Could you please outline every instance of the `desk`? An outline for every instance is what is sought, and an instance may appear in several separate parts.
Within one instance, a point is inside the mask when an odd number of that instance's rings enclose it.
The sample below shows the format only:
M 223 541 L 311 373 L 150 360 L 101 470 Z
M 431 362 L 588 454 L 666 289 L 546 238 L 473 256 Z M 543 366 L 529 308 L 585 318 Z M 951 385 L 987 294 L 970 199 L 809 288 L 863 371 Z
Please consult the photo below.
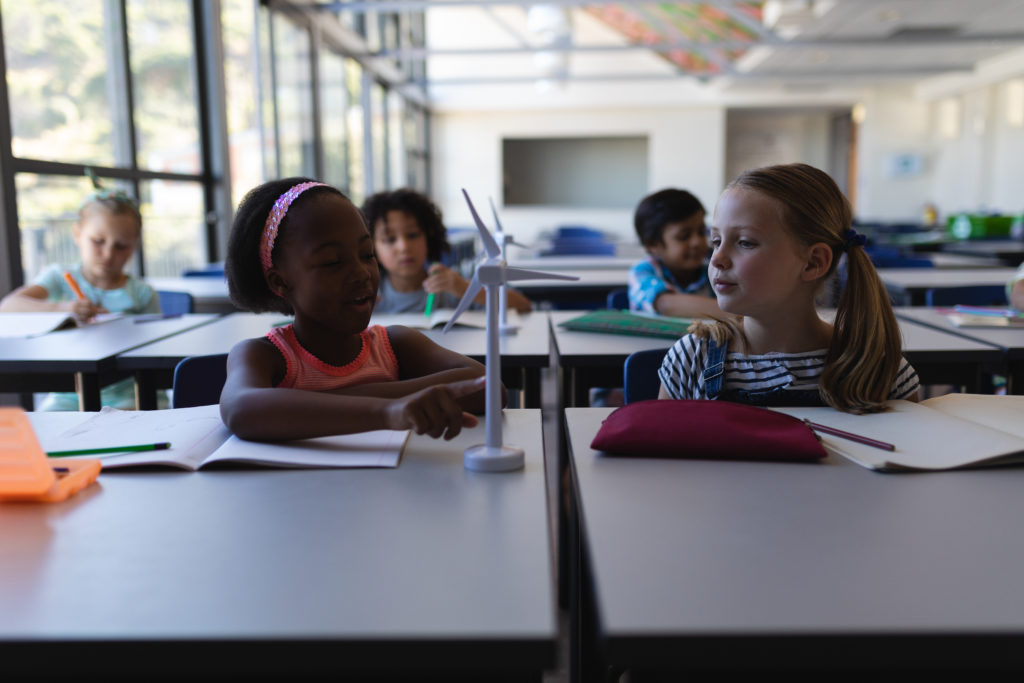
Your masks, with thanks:
M 957 328 L 943 315 L 933 308 L 911 307 L 897 307 L 895 312 L 899 318 L 903 319 L 981 343 L 997 346 L 1003 350 L 1008 368 L 1009 386 L 1009 394 L 1024 394 L 1024 329 L 974 328 Z
M 587 406 L 589 389 L 593 387 L 622 387 L 624 377 L 623 368 L 626 357 L 636 351 L 652 349 L 668 349 L 677 340 L 665 338 L 573 331 L 560 327 L 559 323 L 578 317 L 586 311 L 555 311 L 550 313 L 552 342 L 562 376 L 562 394 L 567 406 Z
M 947 253 L 977 256 L 990 256 L 998 258 L 1006 265 L 1015 267 L 1024 261 L 1024 240 L 1017 239 L 991 240 L 984 239 L 980 240 L 963 241 L 944 244 L 941 249 Z
M 214 320 L 217 316 L 209 314 L 192 314 L 179 317 L 136 324 L 130 316 L 89 326 L 57 331 L 33 338 L 0 338 L 0 391 L 13 392 L 58 391 L 76 391 L 79 395 L 81 410 L 100 410 L 100 388 L 119 378 L 115 358 L 119 354 L 149 343 L 169 337 L 183 331 L 200 327 Z
M 557 324 L 580 315 L 582 311 L 557 311 L 550 313 L 553 342 L 559 365 L 563 373 L 563 391 L 566 406 L 586 406 L 589 388 L 597 386 L 621 386 L 623 381 L 623 365 L 627 356 L 635 351 L 671 347 L 675 340 L 651 337 L 569 331 Z M 999 367 L 1005 360 L 1002 351 L 995 345 L 949 333 L 909 320 L 899 319 L 905 356 L 916 369 L 923 384 L 953 384 L 965 387 L 971 392 L 978 389 L 982 368 Z M 829 313 L 825 312 L 822 317 L 830 320 Z
M 615 289 L 628 287 L 629 271 L 628 267 L 571 270 L 567 269 L 547 268 L 550 272 L 578 276 L 579 281 L 547 280 L 534 280 L 516 281 L 515 288 L 535 302 L 549 302 L 557 308 L 580 308 L 585 306 L 604 308 L 608 293 Z
M 145 278 L 146 282 L 155 289 L 167 291 L 181 291 L 190 293 L 193 297 L 196 312 L 205 313 L 231 313 L 239 310 L 230 300 L 227 281 L 223 277 L 203 276 L 183 277 Z
M 289 470 L 223 469 L 199 472 L 147 471 L 102 473 L 97 485 L 61 504 L 0 504 L 6 561 L 0 562 L 0 649 L 5 673 L 162 675 L 222 677 L 229 674 L 257 676 L 420 675 L 450 670 L 453 680 L 494 680 L 501 674 L 539 682 L 541 670 L 555 666 L 556 629 L 540 410 L 507 410 L 505 438 L 526 450 L 526 470 L 507 474 L 478 474 L 462 468 L 462 449 L 485 438 L 482 424 L 449 442 L 412 435 L 397 470 Z M 38 431 L 76 423 L 52 413 L 31 415 Z
M 187 356 L 226 353 L 241 340 L 265 336 L 273 325 L 287 321 L 289 317 L 280 313 L 256 314 L 240 312 L 225 316 L 210 324 L 159 342 L 140 347 L 117 357 L 118 370 L 135 373 L 140 403 L 144 409 L 155 408 L 156 389 L 171 387 L 174 367 Z M 507 387 L 523 389 L 525 407 L 540 407 L 540 373 L 542 368 L 548 367 L 550 354 L 548 321 L 545 313 L 535 313 L 517 316 L 521 328 L 517 334 L 502 336 L 500 343 L 503 377 Z M 481 329 L 455 327 L 446 335 L 440 329 L 426 330 L 424 334 L 440 345 L 484 363 L 486 352 L 486 333 Z M 400 316 L 376 315 L 371 319 L 374 324 L 390 325 Z M 463 315 L 466 319 L 483 320 L 483 311 L 469 311 Z
M 1016 268 L 974 268 L 968 269 L 908 268 L 878 268 L 878 274 L 898 305 L 906 305 L 923 306 L 925 290 L 934 287 L 1004 284 L 1011 280 L 1016 272 Z
M 816 464 L 726 462 L 608 457 L 592 451 L 588 445 L 611 408 L 566 409 L 573 500 L 580 527 L 574 555 L 582 580 L 570 595 L 583 618 L 574 620 L 575 665 L 582 681 L 595 680 L 596 661 L 634 670 L 638 681 L 645 670 L 705 670 L 752 670 L 788 669 L 806 674 L 824 669 L 894 670 L 906 666 L 934 670 L 967 665 L 973 671 L 1002 667 L 1021 668 L 1020 648 L 1024 643 L 1024 593 L 1019 586 L 1024 567 L 1024 497 L 1024 467 L 900 476 L 871 472 L 836 456 Z

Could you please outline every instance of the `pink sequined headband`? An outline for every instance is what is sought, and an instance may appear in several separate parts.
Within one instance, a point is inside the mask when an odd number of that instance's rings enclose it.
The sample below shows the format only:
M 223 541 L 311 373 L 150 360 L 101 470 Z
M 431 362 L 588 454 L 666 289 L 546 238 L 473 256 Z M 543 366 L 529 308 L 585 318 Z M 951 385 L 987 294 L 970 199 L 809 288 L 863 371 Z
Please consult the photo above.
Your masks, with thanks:
M 264 274 L 272 267 L 272 253 L 279 226 L 291 205 L 303 192 L 314 187 L 329 187 L 328 185 L 318 182 L 306 182 L 295 185 L 283 193 L 275 202 L 268 216 L 261 236 L 260 251 L 260 257 Z

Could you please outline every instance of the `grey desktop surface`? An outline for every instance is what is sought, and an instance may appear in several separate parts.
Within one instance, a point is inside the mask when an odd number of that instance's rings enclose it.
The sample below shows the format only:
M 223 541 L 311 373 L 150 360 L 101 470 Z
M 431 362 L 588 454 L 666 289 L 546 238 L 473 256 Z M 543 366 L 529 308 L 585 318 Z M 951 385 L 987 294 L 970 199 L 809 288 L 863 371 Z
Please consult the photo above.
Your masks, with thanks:
M 506 410 L 505 441 L 525 448 L 526 470 L 503 474 L 475 473 L 462 468 L 462 449 L 483 439 L 483 425 L 448 442 L 413 435 L 396 470 L 309 470 L 235 469 L 189 473 L 162 471 L 102 473 L 98 483 L 63 503 L 50 505 L 0 504 L 5 553 L 0 569 L 0 642 L 66 644 L 84 640 L 104 645 L 168 643 L 173 654 L 175 643 L 251 643 L 260 657 L 272 658 L 281 648 L 307 643 L 329 644 L 327 671 L 373 666 L 378 670 L 444 664 L 432 659 L 458 657 L 453 665 L 539 670 L 553 666 L 556 634 L 554 595 L 539 410 Z M 37 430 L 72 424 L 70 418 L 33 415 Z M 223 659 L 232 651 L 213 649 L 210 656 Z
M 593 452 L 588 446 L 610 408 L 566 409 L 567 428 L 581 520 L 594 581 L 600 634 L 608 649 L 630 666 L 680 664 L 680 651 L 695 659 L 688 664 L 729 665 L 700 649 L 678 650 L 689 643 L 750 645 L 758 640 L 812 637 L 830 642 L 887 643 L 897 651 L 906 640 L 878 640 L 896 636 L 938 638 L 950 646 L 960 637 L 1011 636 L 1024 641 L 1024 592 L 1019 589 L 1024 567 L 1024 495 L 1024 468 L 901 475 L 878 474 L 833 455 L 819 464 L 809 464 L 613 457 Z M 879 652 L 866 647 L 837 651 L 845 657 L 833 664 L 872 664 Z M 931 647 L 937 663 L 956 653 L 935 648 Z M 814 658 L 814 648 L 804 648 L 807 662 Z
M 226 353 L 239 341 L 264 336 L 273 326 L 290 322 L 290 317 L 284 314 L 239 312 L 224 316 L 207 326 L 122 354 L 118 359 L 118 367 L 124 369 L 152 369 L 173 366 L 186 356 Z M 499 341 L 503 360 L 517 367 L 547 367 L 549 358 L 548 325 L 546 314 L 541 313 L 518 315 L 519 333 L 512 335 L 503 335 Z M 445 335 L 440 328 L 422 330 L 424 334 L 440 345 L 460 353 L 483 360 L 486 352 L 486 335 L 484 330 L 464 327 L 455 327 Z M 386 314 L 372 318 L 371 323 L 389 325 L 389 319 Z M 466 316 L 483 319 L 477 312 L 472 312 Z
M 120 353 L 208 323 L 216 319 L 214 314 L 188 314 L 180 317 L 137 323 L 131 316 L 84 327 L 60 330 L 32 338 L 0 338 L 0 370 L 25 372 L 82 371 L 98 371 L 107 361 L 113 367 L 113 357 Z
M 960 328 L 956 327 L 945 315 L 935 308 L 921 307 L 899 307 L 895 309 L 897 317 L 939 330 L 945 333 L 970 339 L 982 343 L 994 345 L 1005 350 L 1010 358 L 1024 358 L 1024 329 L 1018 328 L 986 328 L 982 327 Z

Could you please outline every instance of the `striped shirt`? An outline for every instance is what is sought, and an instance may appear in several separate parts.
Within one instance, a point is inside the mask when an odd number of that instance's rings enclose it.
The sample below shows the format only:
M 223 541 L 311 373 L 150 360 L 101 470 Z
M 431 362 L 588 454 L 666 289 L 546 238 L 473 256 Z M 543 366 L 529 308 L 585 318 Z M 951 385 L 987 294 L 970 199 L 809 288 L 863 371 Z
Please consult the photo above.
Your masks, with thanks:
M 822 349 L 806 352 L 789 354 L 776 352 L 756 355 L 729 352 L 725 359 L 723 389 L 759 392 L 775 389 L 794 390 L 816 389 L 824 366 L 827 350 Z M 673 399 L 707 399 L 703 375 L 707 362 L 709 346 L 707 339 L 686 335 L 674 344 L 666 355 L 659 372 L 659 377 L 666 391 Z M 901 363 L 889 399 L 907 399 L 915 396 L 919 385 L 917 374 L 905 358 L 901 358 Z
M 278 349 L 286 361 L 286 374 L 277 387 L 317 391 L 322 391 L 376 382 L 399 380 L 398 362 L 391 346 L 386 328 L 379 325 L 370 326 L 361 333 L 362 348 L 354 360 L 343 366 L 330 365 L 320 360 L 301 346 L 297 339 L 292 324 L 272 329 L 266 336 Z

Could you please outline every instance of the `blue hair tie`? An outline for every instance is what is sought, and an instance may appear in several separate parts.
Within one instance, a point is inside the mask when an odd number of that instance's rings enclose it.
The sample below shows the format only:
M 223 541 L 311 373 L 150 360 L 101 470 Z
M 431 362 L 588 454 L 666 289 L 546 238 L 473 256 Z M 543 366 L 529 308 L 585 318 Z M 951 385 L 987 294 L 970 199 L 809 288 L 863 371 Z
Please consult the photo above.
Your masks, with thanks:
M 866 236 L 862 234 L 857 233 L 854 229 L 850 228 L 843 233 L 844 243 L 844 250 L 848 251 L 855 246 L 864 246 L 866 243 Z

